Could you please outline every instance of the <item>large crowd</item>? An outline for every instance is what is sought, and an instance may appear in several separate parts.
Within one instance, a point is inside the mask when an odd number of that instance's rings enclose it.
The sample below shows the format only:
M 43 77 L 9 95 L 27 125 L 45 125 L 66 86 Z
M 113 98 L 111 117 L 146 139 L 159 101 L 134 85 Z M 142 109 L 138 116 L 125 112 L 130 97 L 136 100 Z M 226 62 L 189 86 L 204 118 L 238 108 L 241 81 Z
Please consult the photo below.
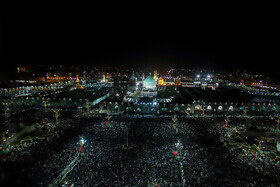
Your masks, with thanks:
M 2 182 L 6 180 L 10 184 L 33 186 L 47 186 L 55 181 L 60 174 L 74 159 L 78 157 L 77 165 L 70 170 L 65 179 L 69 185 L 80 186 L 145 186 L 158 184 L 162 186 L 180 186 L 184 183 L 188 186 L 279 186 L 280 166 L 266 159 L 259 160 L 252 154 L 245 154 L 244 150 L 225 146 L 222 137 L 225 133 L 223 126 L 225 117 L 197 117 L 189 116 L 185 118 L 179 117 L 178 122 L 174 123 L 171 118 L 143 118 L 113 117 L 108 121 L 103 117 L 94 117 L 90 115 L 81 115 L 80 117 L 76 114 L 72 121 L 61 119 L 61 126 L 55 129 L 56 136 L 47 141 L 35 142 L 18 147 L 13 149 L 2 158 L 0 170 Z M 245 118 L 231 117 L 230 125 L 247 126 L 254 124 L 265 127 L 275 123 L 270 117 L 259 118 L 249 117 Z M 82 147 L 79 143 L 81 135 L 86 141 Z M 178 142 L 183 146 L 179 151 L 175 146 Z M 16 164 L 22 164 L 21 168 Z M 9 181 L 9 177 L 15 178 Z M 64 118 L 71 118 L 70 115 Z M 78 149 L 82 148 L 81 153 Z

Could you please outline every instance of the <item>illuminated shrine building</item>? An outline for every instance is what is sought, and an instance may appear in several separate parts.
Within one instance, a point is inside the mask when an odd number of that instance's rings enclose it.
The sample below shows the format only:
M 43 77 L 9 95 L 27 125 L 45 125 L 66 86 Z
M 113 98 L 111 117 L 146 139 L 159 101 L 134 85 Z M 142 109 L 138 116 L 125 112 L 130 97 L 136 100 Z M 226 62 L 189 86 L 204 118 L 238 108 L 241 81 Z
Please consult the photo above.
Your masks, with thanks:
M 160 76 L 158 83 L 159 86 L 164 86 L 164 79 L 161 77 Z
M 148 97 L 153 97 L 157 96 L 157 83 L 153 78 L 152 76 L 148 76 L 143 82 L 143 88 L 141 92 L 141 96 Z
M 145 89 L 152 90 L 156 90 L 156 85 L 158 83 L 154 80 L 152 76 L 149 76 L 144 80 L 143 85 L 144 90 Z

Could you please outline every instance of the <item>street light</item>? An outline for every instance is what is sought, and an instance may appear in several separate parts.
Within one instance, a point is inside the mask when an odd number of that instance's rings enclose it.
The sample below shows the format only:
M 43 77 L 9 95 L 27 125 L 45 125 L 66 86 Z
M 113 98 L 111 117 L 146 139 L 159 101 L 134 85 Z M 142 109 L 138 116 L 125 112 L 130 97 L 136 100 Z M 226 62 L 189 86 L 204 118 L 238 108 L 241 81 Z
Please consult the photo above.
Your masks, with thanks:
M 80 136 L 80 141 L 79 142 L 82 147 L 84 146 L 82 145 L 84 145 L 86 141 L 83 137 L 84 136 Z

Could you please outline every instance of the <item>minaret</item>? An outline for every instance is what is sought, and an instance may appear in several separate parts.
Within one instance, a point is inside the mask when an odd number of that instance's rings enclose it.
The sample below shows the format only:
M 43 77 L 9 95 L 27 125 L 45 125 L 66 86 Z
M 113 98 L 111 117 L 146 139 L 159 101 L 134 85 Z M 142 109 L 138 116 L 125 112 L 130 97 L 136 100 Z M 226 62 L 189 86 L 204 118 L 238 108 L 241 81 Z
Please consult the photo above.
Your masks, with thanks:
M 142 79 L 144 82 L 145 76 L 144 72 L 143 75 Z
M 106 76 L 104 71 L 103 74 L 103 81 L 106 82 Z
M 77 75 L 77 80 L 76 78 L 77 86 L 79 86 L 79 81 L 80 83 L 79 79 L 79 75 Z
M 132 73 L 132 80 L 134 80 L 134 70 Z
M 154 80 L 157 81 L 157 70 L 155 70 L 154 73 Z

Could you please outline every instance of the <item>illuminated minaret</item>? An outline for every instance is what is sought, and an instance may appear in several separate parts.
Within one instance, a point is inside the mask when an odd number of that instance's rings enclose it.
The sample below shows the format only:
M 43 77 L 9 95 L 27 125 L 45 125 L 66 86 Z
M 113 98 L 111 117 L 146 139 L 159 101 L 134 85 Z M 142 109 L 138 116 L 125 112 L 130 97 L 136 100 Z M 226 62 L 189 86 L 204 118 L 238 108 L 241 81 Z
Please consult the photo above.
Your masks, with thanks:
M 134 80 L 134 70 L 132 73 L 132 80 Z
M 77 86 L 79 86 L 79 75 L 77 75 L 77 80 L 76 78 Z
M 154 70 L 154 79 L 156 82 L 158 78 L 157 77 L 157 70 Z
M 103 81 L 106 82 L 106 76 L 104 71 L 103 74 Z
M 142 81 L 143 80 L 145 79 L 145 74 L 143 73 Z

